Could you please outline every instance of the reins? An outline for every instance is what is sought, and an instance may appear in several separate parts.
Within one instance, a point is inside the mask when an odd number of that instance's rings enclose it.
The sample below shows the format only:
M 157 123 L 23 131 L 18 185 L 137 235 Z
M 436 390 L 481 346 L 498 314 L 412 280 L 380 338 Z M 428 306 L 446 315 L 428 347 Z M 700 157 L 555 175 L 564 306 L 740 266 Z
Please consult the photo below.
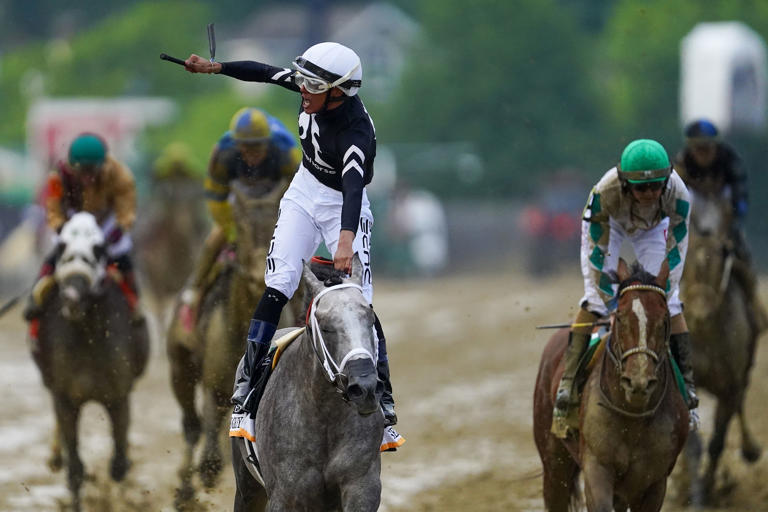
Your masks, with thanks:
M 318 361 L 323 368 L 326 377 L 346 399 L 345 386 L 344 382 L 347 377 L 342 371 L 348 361 L 354 356 L 362 354 L 364 356 L 371 359 L 375 365 L 376 359 L 372 353 L 366 349 L 362 347 L 353 348 L 342 358 L 341 362 L 337 364 L 330 353 L 323 338 L 316 315 L 316 306 L 320 298 L 330 291 L 338 290 L 346 288 L 357 288 L 362 294 L 362 286 L 352 283 L 344 283 L 332 286 L 324 289 L 315 296 L 309 306 L 307 323 L 312 340 L 312 346 Z
M 614 404 L 604 389 L 603 380 L 603 371 L 605 367 L 606 357 L 610 357 L 618 373 L 621 374 L 623 367 L 623 362 L 631 356 L 639 354 L 644 354 L 650 357 L 658 364 L 661 359 L 657 353 L 647 347 L 634 347 L 625 351 L 618 357 L 614 354 L 610 341 L 613 336 L 609 336 L 606 342 L 606 349 L 603 355 L 603 361 L 599 377 L 600 405 L 614 412 L 623 416 L 635 419 L 645 418 L 655 415 L 666 395 L 669 383 L 668 370 L 665 366 L 663 374 L 664 384 L 663 392 L 659 395 L 659 399 L 655 405 L 649 409 L 638 413 L 628 411 Z M 666 291 L 659 286 L 646 284 L 634 284 L 624 287 L 619 294 L 620 298 L 625 293 L 629 291 L 652 291 L 660 294 L 666 302 Z

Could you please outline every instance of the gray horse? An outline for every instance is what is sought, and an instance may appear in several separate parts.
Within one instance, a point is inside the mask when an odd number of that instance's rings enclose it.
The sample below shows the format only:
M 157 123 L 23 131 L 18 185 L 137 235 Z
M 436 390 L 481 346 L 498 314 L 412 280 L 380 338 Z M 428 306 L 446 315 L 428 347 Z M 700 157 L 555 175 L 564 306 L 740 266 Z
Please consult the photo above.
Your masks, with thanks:
M 93 216 L 88 213 L 77 213 L 65 224 L 61 232 L 60 255 L 55 274 L 58 290 L 53 292 L 40 321 L 38 341 L 43 348 L 45 359 L 39 362 L 44 383 L 52 395 L 58 432 L 63 442 L 73 509 L 80 510 L 80 490 L 84 476 L 84 467 L 78 453 L 78 420 L 81 408 L 87 401 L 97 401 L 105 407 L 111 419 L 114 449 L 110 470 L 111 477 L 116 481 L 122 480 L 130 465 L 127 455 L 127 432 L 130 420 L 129 397 L 135 379 L 143 373 L 148 358 L 149 342 L 145 323 L 133 323 L 129 304 L 115 280 L 107 276 L 103 235 Z M 54 468 L 61 465 L 61 447 L 56 443 L 52 460 Z
M 241 437 L 232 437 L 233 463 L 237 485 L 234 508 L 236 512 L 256 510 L 279 511 L 339 510 L 361 512 L 378 510 L 381 494 L 379 446 L 385 428 L 379 405 L 382 388 L 376 373 L 376 343 L 373 331 L 374 313 L 360 291 L 362 268 L 359 258 L 355 255 L 351 279 L 323 282 L 305 265 L 303 275 L 307 296 L 314 297 L 309 310 L 307 330 L 286 348 L 268 383 L 255 419 L 253 444 Z
M 728 232 L 730 201 L 715 194 L 697 194 L 693 198 L 690 245 L 681 286 L 681 293 L 686 306 L 685 313 L 694 344 L 693 363 L 697 384 L 713 394 L 717 400 L 713 435 L 708 447 L 709 461 L 702 481 L 698 480 L 698 469 L 701 450 L 701 440 L 695 432 L 689 438 L 686 461 L 691 479 L 691 498 L 694 504 L 704 504 L 711 500 L 718 463 L 722 453 L 730 420 L 734 415 L 738 416 L 741 429 L 742 455 L 747 462 L 755 462 L 761 456 L 761 448 L 749 431 L 744 410 L 744 402 L 758 337 L 749 319 L 745 291 L 736 275 L 736 266 Z

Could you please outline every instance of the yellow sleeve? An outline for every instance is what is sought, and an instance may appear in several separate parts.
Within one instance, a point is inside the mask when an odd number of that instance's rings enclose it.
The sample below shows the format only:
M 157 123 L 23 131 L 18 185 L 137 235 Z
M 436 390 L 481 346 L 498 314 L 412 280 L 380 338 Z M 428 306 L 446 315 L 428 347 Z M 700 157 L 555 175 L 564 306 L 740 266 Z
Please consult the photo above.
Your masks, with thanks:
M 231 206 L 228 201 L 221 201 L 207 200 L 206 203 L 208 209 L 215 223 L 223 230 L 227 237 L 227 241 L 232 242 L 236 241 L 236 235 L 235 224 Z
M 290 149 L 286 159 L 286 162 L 281 169 L 281 175 L 289 180 L 292 179 L 302 159 L 302 151 L 300 147 L 294 147 Z

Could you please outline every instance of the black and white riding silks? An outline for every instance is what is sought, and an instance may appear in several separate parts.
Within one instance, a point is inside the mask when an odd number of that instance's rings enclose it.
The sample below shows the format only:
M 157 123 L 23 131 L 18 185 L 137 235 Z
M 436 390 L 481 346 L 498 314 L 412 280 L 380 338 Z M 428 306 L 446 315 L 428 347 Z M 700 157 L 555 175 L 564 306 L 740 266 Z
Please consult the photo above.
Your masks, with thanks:
M 309 260 L 323 240 L 331 254 L 335 254 L 338 244 L 339 234 L 342 229 L 354 232 L 353 251 L 359 254 L 364 267 L 363 294 L 372 303 L 372 284 L 370 264 L 370 247 L 373 219 L 364 186 L 373 178 L 373 162 L 377 151 L 374 125 L 360 98 L 356 95 L 346 98 L 338 107 L 308 115 L 301 109 L 298 117 L 299 135 L 303 153 L 302 161 L 289 187 L 281 201 L 278 220 L 268 253 L 266 276 L 266 284 L 291 298 L 299 284 L 302 271 L 302 261 Z M 293 81 L 294 71 L 251 61 L 223 62 L 221 73 L 242 80 L 275 84 L 296 92 L 300 90 Z

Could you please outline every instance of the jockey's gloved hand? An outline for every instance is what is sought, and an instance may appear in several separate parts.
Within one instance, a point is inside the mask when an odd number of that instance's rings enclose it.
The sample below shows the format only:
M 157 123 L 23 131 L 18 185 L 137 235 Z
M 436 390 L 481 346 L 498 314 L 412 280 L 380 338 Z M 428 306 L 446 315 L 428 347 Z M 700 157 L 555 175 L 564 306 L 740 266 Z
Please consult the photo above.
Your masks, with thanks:
M 105 240 L 108 245 L 111 245 L 116 243 L 122 238 L 123 234 L 123 230 L 120 228 L 114 228 L 105 236 Z

